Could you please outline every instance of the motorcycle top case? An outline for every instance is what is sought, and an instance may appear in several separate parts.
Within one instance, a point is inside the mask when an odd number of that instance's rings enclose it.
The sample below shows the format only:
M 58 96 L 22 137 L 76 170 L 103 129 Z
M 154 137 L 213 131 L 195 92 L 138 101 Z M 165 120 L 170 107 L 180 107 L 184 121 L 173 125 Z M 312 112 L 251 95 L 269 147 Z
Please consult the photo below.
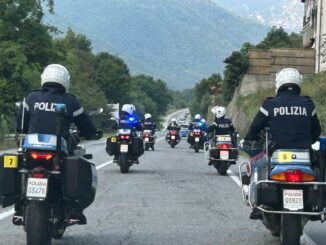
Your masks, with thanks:
M 63 180 L 63 197 L 73 202 L 77 203 L 77 207 L 83 209 L 89 206 L 94 201 L 96 192 L 97 184 L 97 171 L 95 165 L 82 157 L 72 156 L 64 159 L 63 166 L 62 176 Z
M 20 190 L 20 183 L 19 166 L 18 155 L 14 154 L 4 154 L 0 155 L 0 203 L 3 208 L 13 205 L 19 198 Z

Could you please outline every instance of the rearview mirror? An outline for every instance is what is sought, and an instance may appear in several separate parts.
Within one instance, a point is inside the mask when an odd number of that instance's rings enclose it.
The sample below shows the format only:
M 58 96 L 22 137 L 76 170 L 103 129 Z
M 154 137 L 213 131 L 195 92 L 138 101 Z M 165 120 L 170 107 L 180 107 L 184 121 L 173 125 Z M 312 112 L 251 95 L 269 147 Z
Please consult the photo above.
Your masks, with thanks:
M 96 116 L 100 114 L 104 111 L 103 108 L 94 108 L 92 109 L 91 109 L 86 113 L 90 116 Z

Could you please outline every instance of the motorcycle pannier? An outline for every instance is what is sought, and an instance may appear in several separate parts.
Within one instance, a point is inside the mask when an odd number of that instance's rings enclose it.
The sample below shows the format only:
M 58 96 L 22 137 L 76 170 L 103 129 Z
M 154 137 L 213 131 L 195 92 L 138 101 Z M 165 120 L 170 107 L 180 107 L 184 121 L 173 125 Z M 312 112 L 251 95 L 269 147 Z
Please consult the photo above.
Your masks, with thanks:
M 143 139 L 139 138 L 135 138 L 133 144 L 133 153 L 139 157 L 143 155 L 144 153 L 144 146 Z
M 0 155 L 0 203 L 3 208 L 7 207 L 12 205 L 18 200 L 20 191 L 20 183 L 18 163 L 19 163 L 18 159 L 18 155 L 12 154 L 2 154 L 4 155 Z
M 94 200 L 96 192 L 97 184 L 97 173 L 95 165 L 82 157 L 72 156 L 73 157 L 68 157 L 64 160 L 63 167 L 62 175 L 63 179 L 62 183 L 63 185 L 63 196 L 69 200 L 77 203 L 77 207 L 83 209 L 89 206 Z
M 106 152 L 111 156 L 117 154 L 119 150 L 118 145 L 117 138 L 118 137 L 115 136 L 107 138 L 106 147 Z

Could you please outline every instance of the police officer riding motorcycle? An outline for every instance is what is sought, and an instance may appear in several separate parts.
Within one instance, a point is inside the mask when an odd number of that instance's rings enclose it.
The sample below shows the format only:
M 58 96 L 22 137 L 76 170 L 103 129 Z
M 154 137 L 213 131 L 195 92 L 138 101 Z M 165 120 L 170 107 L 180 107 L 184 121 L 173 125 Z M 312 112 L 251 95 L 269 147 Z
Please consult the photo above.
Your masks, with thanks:
M 86 218 L 83 213 L 83 209 L 90 205 L 94 200 L 96 188 L 95 182 L 85 183 L 85 198 L 71 196 L 77 193 L 71 193 L 72 189 L 67 191 L 74 179 L 66 179 L 68 175 L 80 181 L 80 176 L 71 176 L 73 168 L 84 164 L 83 176 L 94 178 L 96 171 L 94 165 L 81 157 L 70 157 L 77 144 L 71 142 L 69 128 L 73 122 L 79 130 L 79 136 L 89 140 L 102 138 L 102 132 L 97 132 L 84 109 L 73 95 L 67 93 L 70 85 L 70 76 L 68 71 L 64 66 L 57 64 L 51 64 L 45 68 L 41 76 L 41 89 L 33 91 L 24 100 L 17 114 L 17 132 L 26 135 L 21 142 L 16 168 L 18 172 L 15 175 L 22 188 L 17 188 L 20 197 L 16 200 L 13 222 L 16 225 L 24 225 L 27 236 L 27 244 L 46 244 L 53 238 L 61 238 L 67 226 L 74 224 L 86 224 Z M 92 155 L 88 155 L 89 160 Z
M 196 114 L 195 117 L 195 118 L 191 124 L 190 122 L 189 128 L 190 132 L 188 136 L 187 141 L 190 145 L 190 149 L 191 148 L 195 149 L 195 152 L 198 153 L 199 151 L 199 149 L 203 149 L 204 147 L 204 143 L 206 140 L 206 131 L 207 129 L 206 122 L 205 120 L 201 118 L 200 114 Z
M 181 139 L 180 132 L 181 128 L 178 124 L 176 118 L 172 118 L 171 121 L 167 127 L 168 133 L 167 131 L 166 137 L 165 137 L 168 144 L 173 148 L 179 143 Z
M 145 119 L 142 123 L 142 127 L 143 131 L 142 132 L 142 136 L 145 142 L 145 150 L 148 150 L 150 147 L 154 152 L 155 137 L 156 139 L 155 133 L 156 129 L 156 125 L 152 118 L 151 114 L 147 113 L 144 115 L 144 119 Z
M 206 152 L 206 156 L 209 161 L 208 165 L 210 166 L 213 165 L 221 175 L 226 175 L 227 170 L 231 164 L 236 164 L 236 160 L 238 159 L 237 140 L 237 133 L 230 119 L 226 117 L 226 108 L 221 106 L 216 106 L 211 110 L 214 115 L 214 121 L 212 125 L 208 127 L 208 133 L 214 134 L 211 141 L 207 143 L 205 148 Z
M 128 173 L 130 167 L 134 164 L 139 164 L 138 157 L 140 157 L 144 152 L 143 140 L 138 136 L 137 131 L 142 131 L 142 126 L 137 114 L 135 106 L 131 104 L 124 104 L 122 107 L 120 117 L 113 125 L 112 128 L 117 130 L 117 134 L 113 137 L 109 137 L 107 140 L 106 150 L 109 155 L 114 155 L 114 160 L 120 167 L 121 173 Z
M 325 172 L 324 163 L 315 161 L 311 146 L 317 140 L 321 133 L 321 129 L 314 103 L 309 97 L 300 95 L 301 91 L 302 77 L 298 70 L 291 68 L 287 68 L 280 71 L 276 77 L 276 96 L 265 99 L 249 130 L 242 145 L 243 149 L 252 157 L 250 162 L 245 162 L 240 165 L 241 180 L 243 185 L 243 196 L 246 203 L 252 208 L 251 219 L 260 219 L 274 236 L 280 236 L 281 244 L 300 244 L 300 238 L 302 234 L 304 225 L 309 221 L 321 220 L 325 222 L 325 204 L 324 200 Z M 264 140 L 266 145 L 262 151 L 256 146 L 261 138 L 261 131 L 265 128 L 269 128 Z

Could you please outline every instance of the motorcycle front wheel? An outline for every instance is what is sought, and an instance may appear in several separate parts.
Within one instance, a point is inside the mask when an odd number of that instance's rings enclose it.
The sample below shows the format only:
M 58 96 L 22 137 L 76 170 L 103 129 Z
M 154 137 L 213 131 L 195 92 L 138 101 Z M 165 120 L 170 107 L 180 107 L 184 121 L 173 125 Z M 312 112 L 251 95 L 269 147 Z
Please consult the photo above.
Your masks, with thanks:
M 26 219 L 25 228 L 27 236 L 27 245 L 47 245 L 51 244 L 50 228 L 49 217 L 50 212 L 49 208 L 49 204 L 47 202 L 37 201 L 29 201 L 26 208 Z

